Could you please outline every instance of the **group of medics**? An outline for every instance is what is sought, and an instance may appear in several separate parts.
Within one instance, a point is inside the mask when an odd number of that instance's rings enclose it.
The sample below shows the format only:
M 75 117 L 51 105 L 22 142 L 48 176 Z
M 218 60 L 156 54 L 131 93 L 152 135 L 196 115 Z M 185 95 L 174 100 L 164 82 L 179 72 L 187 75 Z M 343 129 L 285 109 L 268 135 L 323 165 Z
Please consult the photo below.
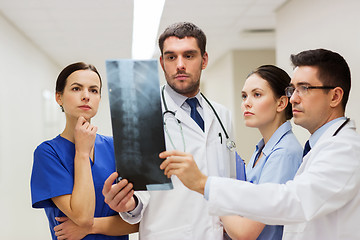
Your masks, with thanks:
M 360 230 L 355 225 L 360 216 L 360 136 L 356 132 L 354 123 L 345 118 L 345 109 L 351 85 L 349 66 L 338 53 L 323 49 L 305 51 L 291 57 L 295 68 L 293 79 L 283 80 L 286 84 L 279 95 L 270 80 L 287 73 L 274 66 L 263 66 L 248 77 L 242 92 L 244 116 L 248 126 L 258 127 L 263 137 L 257 146 L 249 166 L 250 172 L 258 167 L 259 171 L 252 182 L 235 180 L 235 157 L 230 112 L 218 103 L 208 101 L 199 91 L 201 72 L 207 67 L 206 36 L 195 24 L 185 22 L 171 25 L 160 35 L 159 44 L 161 52 L 160 61 L 167 83 L 162 89 L 162 104 L 168 132 L 165 136 L 167 150 L 159 155 L 165 161 L 159 166 L 172 180 L 174 189 L 169 191 L 134 192 L 132 185 L 125 179 L 113 185 L 118 173 L 111 174 L 105 182 L 102 191 L 106 205 L 119 214 L 114 218 L 118 225 L 112 224 L 111 229 L 124 228 L 123 234 L 134 232 L 133 226 L 139 226 L 140 239 L 172 240 L 179 239 L 224 239 L 224 227 L 231 237 L 237 238 L 239 232 L 258 239 L 360 239 Z M 310 151 L 303 155 L 302 149 L 293 135 L 286 111 L 291 103 L 295 123 L 305 128 L 312 134 L 309 140 Z M 268 106 L 270 116 L 264 116 L 268 127 L 263 126 L 258 122 L 252 122 L 258 112 L 252 111 L 250 99 L 260 106 Z M 80 233 L 76 225 L 65 217 L 55 228 L 54 234 L 60 239 L 67 239 L 64 234 L 70 227 Z M 269 227 L 264 225 L 285 225 L 263 234 Z M 79 121 L 73 126 L 85 126 L 84 121 Z M 95 217 L 93 225 L 102 226 Z M 88 237 L 93 233 L 88 230 L 84 236 Z M 261 171 L 267 176 L 260 180 Z M 73 192 L 67 193 L 74 196 L 76 177 Z M 95 190 L 89 189 L 90 195 Z

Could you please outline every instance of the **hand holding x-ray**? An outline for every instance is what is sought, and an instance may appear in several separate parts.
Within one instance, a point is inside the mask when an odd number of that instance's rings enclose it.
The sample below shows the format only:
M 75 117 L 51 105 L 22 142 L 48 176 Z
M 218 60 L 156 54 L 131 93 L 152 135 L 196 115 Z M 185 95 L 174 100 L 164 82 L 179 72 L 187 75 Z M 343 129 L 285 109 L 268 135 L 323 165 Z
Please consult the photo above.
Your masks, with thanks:
M 181 181 L 185 186 L 194 191 L 204 194 L 204 190 L 206 182 L 208 177 L 201 172 L 198 167 L 192 155 L 191 154 L 175 150 L 170 151 L 165 151 L 159 154 L 159 158 L 166 158 L 160 166 L 160 169 L 164 170 L 164 174 L 170 178 L 172 175 L 176 175 Z
M 133 196 L 134 192 L 132 183 L 130 183 L 125 179 L 123 179 L 115 184 L 113 184 L 117 177 L 118 177 L 118 172 L 113 172 L 115 173 L 111 174 L 105 182 L 103 187 L 103 191 L 102 192 L 105 198 L 105 202 L 109 205 L 112 210 L 119 212 L 125 212 L 133 210 L 136 206 L 135 200 L 134 200 Z

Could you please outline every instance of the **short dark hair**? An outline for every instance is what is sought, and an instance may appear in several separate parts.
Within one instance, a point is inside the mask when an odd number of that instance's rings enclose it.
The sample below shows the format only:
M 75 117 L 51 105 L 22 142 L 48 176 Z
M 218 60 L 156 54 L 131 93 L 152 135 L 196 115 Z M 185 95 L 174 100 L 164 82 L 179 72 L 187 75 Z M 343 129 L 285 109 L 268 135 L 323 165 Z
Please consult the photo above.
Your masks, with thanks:
M 100 94 L 101 92 L 102 82 L 101 77 L 97 70 L 93 65 L 82 62 L 76 62 L 78 63 L 74 63 L 67 66 L 62 70 L 58 76 L 56 83 L 56 93 L 64 94 L 63 93 L 63 92 L 67 82 L 67 78 L 74 72 L 80 70 L 88 70 L 88 69 L 94 72 L 99 76 L 100 82 Z
M 159 46 L 162 56 L 163 52 L 164 43 L 166 39 L 173 36 L 182 39 L 186 37 L 193 37 L 196 39 L 199 49 L 200 47 L 201 55 L 203 55 L 206 51 L 206 36 L 202 30 L 194 24 L 189 22 L 181 22 L 170 25 L 166 28 L 159 38 Z
M 294 67 L 303 66 L 312 66 L 318 68 L 318 78 L 324 85 L 338 87 L 342 88 L 344 92 L 342 103 L 343 110 L 345 110 L 349 95 L 351 87 L 351 76 L 350 69 L 347 63 L 343 57 L 339 54 L 335 52 L 329 50 L 323 49 L 317 49 L 311 50 L 303 51 L 295 55 L 291 55 L 291 60 Z
M 281 97 L 282 96 L 286 96 L 285 92 L 285 88 L 289 86 L 291 79 L 289 75 L 282 69 L 276 66 L 272 65 L 262 65 L 249 74 L 248 77 L 254 74 L 256 74 L 262 78 L 263 79 L 267 81 L 274 94 L 277 99 Z M 285 115 L 287 121 L 293 117 L 291 103 L 290 105 L 289 102 L 285 109 Z

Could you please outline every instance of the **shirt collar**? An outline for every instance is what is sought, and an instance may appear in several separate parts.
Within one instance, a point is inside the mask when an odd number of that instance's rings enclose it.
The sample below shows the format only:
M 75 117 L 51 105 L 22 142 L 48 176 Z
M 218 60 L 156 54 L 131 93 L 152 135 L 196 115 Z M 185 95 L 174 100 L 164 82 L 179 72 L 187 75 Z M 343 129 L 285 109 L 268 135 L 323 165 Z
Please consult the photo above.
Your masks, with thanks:
M 316 143 L 326 130 L 332 125 L 337 122 L 341 120 L 345 120 L 347 118 L 343 117 L 340 117 L 328 122 L 315 131 L 310 137 L 309 139 L 309 143 L 311 148 L 315 146 Z
M 265 156 L 266 156 L 271 153 L 273 149 L 275 146 L 286 133 L 292 129 L 291 123 L 288 121 L 287 121 L 281 125 L 274 133 L 264 147 L 262 151 Z M 259 143 L 259 148 L 263 146 L 264 144 L 264 140 L 262 139 Z M 257 148 L 258 150 L 258 145 Z
M 177 106 L 182 107 L 185 102 L 185 101 L 188 97 L 182 95 L 178 93 L 174 90 L 167 84 L 165 86 L 165 90 L 175 103 Z M 200 92 L 200 90 L 195 97 L 196 97 L 198 101 L 201 108 L 202 108 L 202 98 Z

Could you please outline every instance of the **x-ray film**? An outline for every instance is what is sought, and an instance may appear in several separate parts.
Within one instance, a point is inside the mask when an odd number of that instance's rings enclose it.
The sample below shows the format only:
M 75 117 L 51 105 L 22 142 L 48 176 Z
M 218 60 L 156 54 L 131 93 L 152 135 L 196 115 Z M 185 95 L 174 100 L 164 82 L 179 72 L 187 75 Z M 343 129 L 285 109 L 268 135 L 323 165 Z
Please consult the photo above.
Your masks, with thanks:
M 159 153 L 165 150 L 165 144 L 160 96 L 157 60 L 106 60 L 106 66 L 112 125 L 117 172 L 119 173 L 120 178 L 128 179 L 134 186 L 134 190 L 168 190 L 173 188 L 171 180 L 165 176 L 163 171 L 159 167 L 163 160 L 158 157 Z

